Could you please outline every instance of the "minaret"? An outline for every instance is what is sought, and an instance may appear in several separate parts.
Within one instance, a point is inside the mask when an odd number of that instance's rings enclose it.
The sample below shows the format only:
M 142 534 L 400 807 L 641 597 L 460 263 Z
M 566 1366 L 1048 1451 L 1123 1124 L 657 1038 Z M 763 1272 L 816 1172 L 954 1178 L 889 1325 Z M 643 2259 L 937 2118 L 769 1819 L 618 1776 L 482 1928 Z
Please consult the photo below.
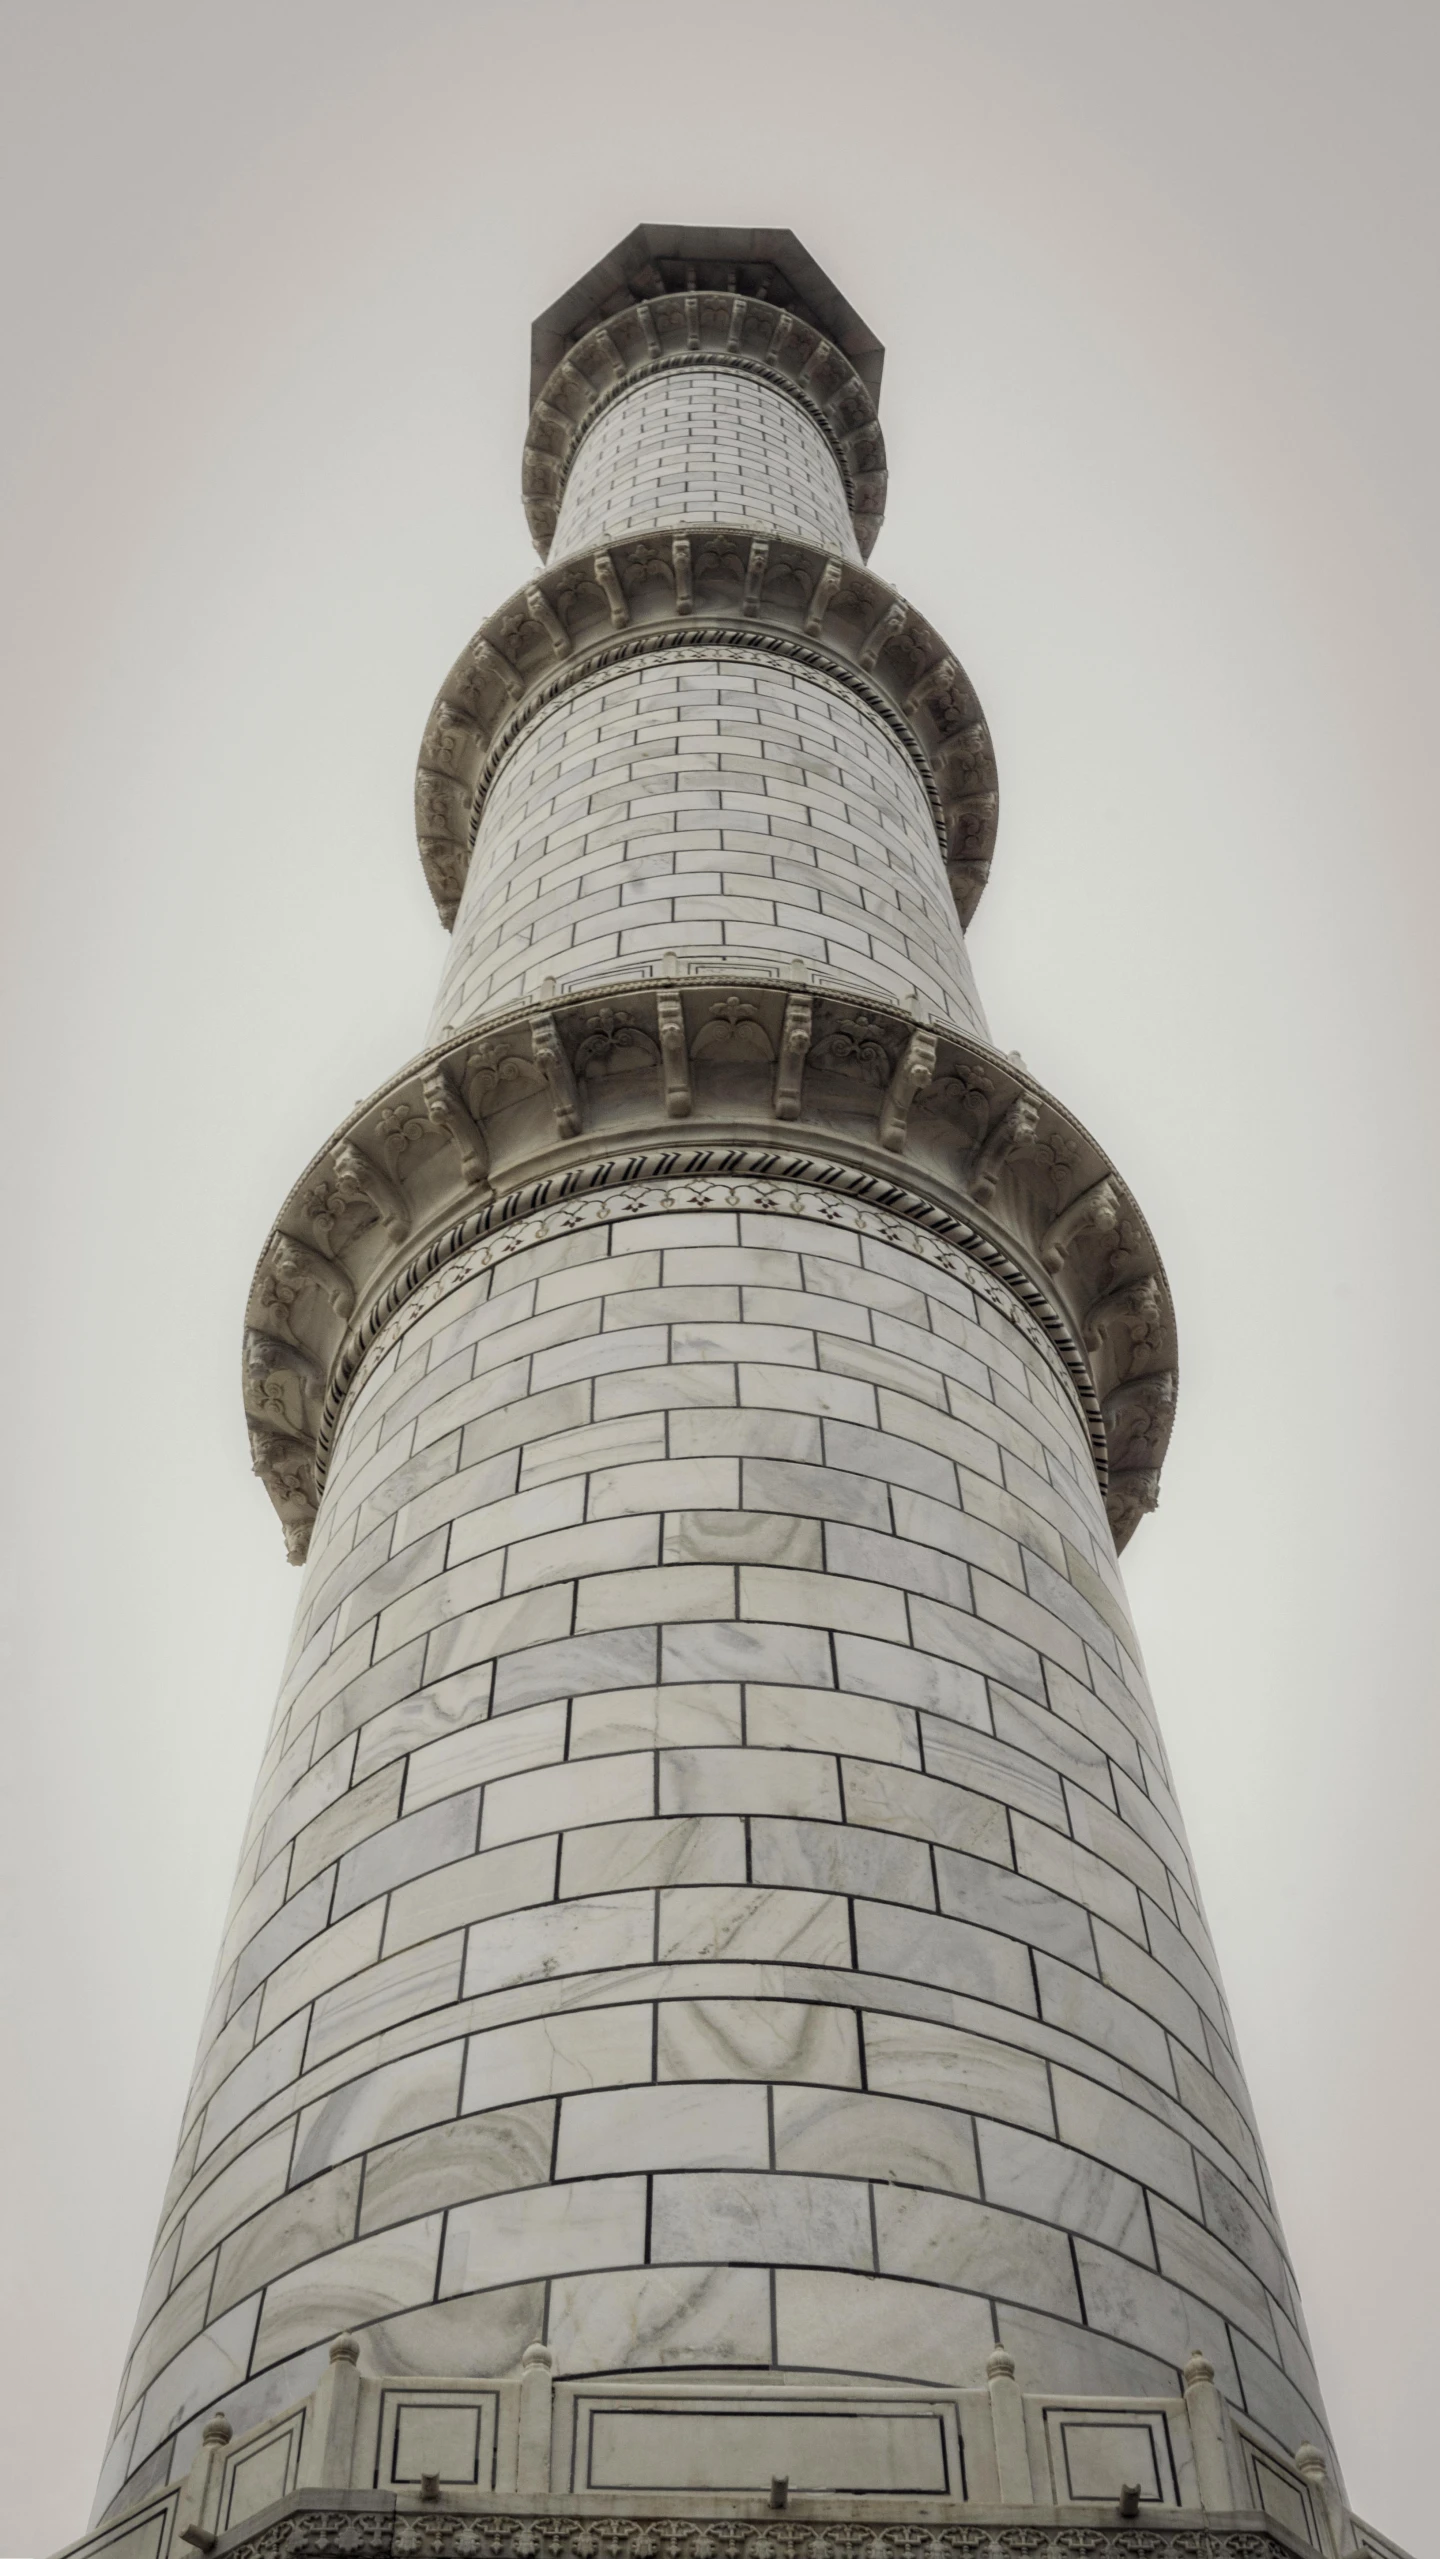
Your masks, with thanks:
M 638 229 L 537 322 L 523 495 L 540 559 L 445 677 L 420 753 L 420 853 L 451 944 L 426 1050 L 329 1137 L 283 1205 L 251 1288 L 243 1376 L 254 1458 L 305 1577 L 96 2514 L 139 2559 L 266 2534 L 263 2550 L 596 2552 L 694 2551 L 902 2550 L 1108 2551 L 1110 2521 L 1142 2515 L 1152 2551 L 1391 2551 L 1348 2516 L 1235 2042 L 1115 1558 L 1155 1497 L 1176 1388 L 1173 1309 L 1149 1228 L 1104 1150 L 987 1030 L 964 941 L 996 834 L 996 774 L 975 690 L 926 614 L 867 565 L 885 498 L 878 341 L 788 232 Z

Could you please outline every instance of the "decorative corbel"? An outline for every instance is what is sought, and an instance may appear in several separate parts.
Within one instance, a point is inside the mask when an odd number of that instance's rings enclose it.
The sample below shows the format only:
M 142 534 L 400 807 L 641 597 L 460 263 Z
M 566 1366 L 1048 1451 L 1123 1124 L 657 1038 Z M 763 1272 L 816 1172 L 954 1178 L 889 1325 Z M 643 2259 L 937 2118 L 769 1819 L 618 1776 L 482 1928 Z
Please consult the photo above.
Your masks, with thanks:
M 1044 1268 L 1053 1274 L 1059 1271 L 1070 1248 L 1082 1234 L 1092 1230 L 1101 1234 L 1113 1231 L 1120 1221 L 1121 1205 L 1112 1176 L 1106 1174 L 1062 1211 L 1047 1228 L 1041 1240 L 1040 1253 Z
M 1156 1508 L 1159 1496 L 1160 1477 L 1157 1470 L 1141 1469 L 1124 1469 L 1111 1476 L 1105 1499 L 1106 1510 L 1117 1551 L 1123 1548 L 1143 1517 Z
M 533 619 L 544 632 L 556 659 L 561 660 L 568 656 L 571 646 L 570 638 L 558 616 L 539 587 L 533 584 L 526 589 L 526 602 Z
M 354 1290 L 348 1275 L 338 1262 L 282 1230 L 275 1233 L 267 1249 L 266 1261 L 275 1271 L 296 1287 L 310 1286 L 322 1293 L 342 1322 L 352 1314 L 355 1302 Z
M 562 1139 L 577 1134 L 580 1126 L 580 1105 L 574 1077 L 553 1016 L 548 1013 L 531 1017 L 530 1030 L 533 1060 L 543 1076 L 550 1095 L 557 1133 Z
M 1110 1346 L 1119 1378 L 1127 1376 L 1139 1352 L 1160 1345 L 1161 1305 L 1158 1282 L 1152 1271 L 1138 1279 L 1098 1296 L 1083 1316 L 1082 1331 L 1085 1346 L 1093 1355 Z M 1116 1355 L 1117 1340 L 1125 1356 Z
M 251 1423 L 249 1435 L 253 1473 L 262 1481 L 281 1522 L 289 1561 L 299 1564 L 305 1560 L 318 1507 L 314 1479 L 314 1442 Z
M 1031 1094 L 1022 1090 L 990 1129 L 978 1150 L 966 1182 L 977 1205 L 988 1205 L 1009 1162 L 1032 1144 L 1039 1126 L 1039 1106 Z
M 678 990 L 663 987 L 657 991 L 657 1029 L 661 1054 L 664 1096 L 667 1113 L 672 1118 L 689 1117 L 693 1104 L 686 1028 L 682 1003 Z
M 813 999 L 808 992 L 792 991 L 787 997 L 780 1039 L 773 1093 L 774 1116 L 783 1120 L 793 1120 L 799 1117 L 805 1064 L 813 1034 Z
M 742 615 L 753 619 L 759 612 L 765 576 L 770 556 L 770 544 L 767 540 L 757 539 L 752 541 L 748 557 L 742 600 Z
M 910 1109 L 916 1094 L 933 1080 L 937 1057 L 937 1044 L 934 1032 L 918 1028 L 912 1034 L 892 1074 L 879 1114 L 879 1135 L 881 1144 L 889 1151 L 899 1153 L 904 1151 Z
M 518 702 L 525 690 L 523 681 L 513 664 L 492 642 L 482 636 L 473 644 L 472 655 L 477 671 L 483 674 L 495 674 L 512 702 Z
M 319 1366 L 303 1348 L 250 1326 L 244 1337 L 243 1370 L 245 1405 L 248 1417 L 263 1429 L 294 1439 L 312 1437 L 310 1408 L 322 1385 Z
M 804 628 L 806 636 L 819 637 L 827 613 L 841 584 L 844 564 L 838 556 L 830 556 L 816 582 L 805 617 Z
M 348 1191 L 369 1201 L 393 1242 L 400 1244 L 409 1235 L 411 1224 L 410 1210 L 399 1188 L 365 1152 L 351 1140 L 345 1139 L 335 1148 L 333 1160 L 337 1177 Z
M 592 562 L 593 575 L 607 602 L 612 628 L 619 629 L 626 627 L 630 619 L 629 607 L 621 586 L 611 553 L 607 550 L 600 550 L 594 554 Z
M 450 1140 L 459 1159 L 466 1182 L 488 1189 L 489 1159 L 485 1135 L 443 1066 L 435 1066 L 423 1078 L 422 1091 L 426 1109 L 432 1123 Z
M 1112 1389 L 1103 1400 L 1102 1411 L 1112 1463 L 1118 1471 L 1154 1463 L 1161 1453 L 1175 1401 L 1176 1379 L 1172 1368 L 1132 1378 Z
M 896 598 L 869 631 L 858 653 L 857 662 L 862 670 L 870 670 L 874 668 L 883 649 L 900 634 L 909 618 L 910 607 L 901 599 Z
M 693 584 L 691 543 L 688 536 L 675 536 L 672 543 L 672 562 L 675 586 L 675 606 L 677 617 L 686 619 L 693 611 Z

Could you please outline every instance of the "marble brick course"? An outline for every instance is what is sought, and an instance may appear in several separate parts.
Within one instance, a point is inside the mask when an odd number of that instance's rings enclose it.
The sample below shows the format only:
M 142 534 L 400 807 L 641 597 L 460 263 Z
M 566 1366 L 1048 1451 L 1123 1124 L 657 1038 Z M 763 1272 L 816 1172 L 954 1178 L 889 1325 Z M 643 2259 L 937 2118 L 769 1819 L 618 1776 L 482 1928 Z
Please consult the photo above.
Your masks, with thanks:
M 1039 2319 L 1049 2378 L 1078 2389 L 1101 2351 L 1173 2367 L 1199 2340 L 1245 2402 L 1290 2408 L 1314 2383 L 1118 1579 L 1086 1481 L 1090 1450 L 1068 1385 L 1018 1325 L 996 1331 L 965 1284 L 842 1223 L 662 1212 L 531 1250 L 456 1284 L 372 1362 L 345 1414 L 196 2080 L 194 2151 L 170 2202 L 121 2411 L 152 2458 L 224 2365 L 256 2380 L 344 2324 L 386 2324 L 471 2305 L 448 2350 L 490 2369 L 518 2293 L 533 2286 L 559 2352 L 645 2358 L 755 2350 L 832 2369 L 834 2285 L 865 2284 L 859 2372 L 972 2378 L 985 2340 Z M 843 1412 L 792 1407 L 746 1382 L 840 1377 L 854 1390 Z M 600 1408 L 610 1351 L 640 1342 L 633 1409 Z M 623 2347 L 609 2284 L 622 2277 L 635 2315 Z M 696 1376 L 704 1398 L 643 1392 Z M 464 1463 L 463 1434 L 481 1419 L 492 1434 Z M 416 1442 L 450 1455 L 416 1476 Z

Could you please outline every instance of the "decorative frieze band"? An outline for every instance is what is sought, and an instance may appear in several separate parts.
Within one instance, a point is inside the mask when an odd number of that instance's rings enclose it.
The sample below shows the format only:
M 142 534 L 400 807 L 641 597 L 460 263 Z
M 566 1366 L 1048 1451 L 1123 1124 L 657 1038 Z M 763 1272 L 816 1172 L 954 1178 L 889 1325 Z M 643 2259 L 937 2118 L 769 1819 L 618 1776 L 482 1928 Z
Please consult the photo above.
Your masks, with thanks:
M 896 1242 L 943 1238 L 988 1273 L 997 1303 L 1035 1323 L 1073 1385 L 1119 1546 L 1154 1502 L 1174 1408 L 1175 1332 L 1167 1285 L 1148 1229 L 1130 1194 L 1091 1138 L 1012 1058 L 832 987 L 740 982 L 711 973 L 634 982 L 504 1015 L 429 1052 L 355 1112 L 294 1188 L 261 1257 L 248 1303 L 243 1381 L 254 1463 L 280 1515 L 293 1559 L 303 1558 L 341 1408 L 380 1329 L 440 1267 L 482 1236 L 548 1210 L 571 1220 L 617 1214 L 601 1195 L 622 1183 L 675 1183 L 699 1206 L 697 1186 L 778 1183 L 868 1206 L 896 1222 Z
M 381 2500 L 315 2503 L 239 2530 L 220 2544 L 222 2559 L 351 2559 L 1298 2559 L 1303 2549 L 1283 2528 L 1256 2518 L 1183 2520 L 1147 2514 L 1143 2521 L 1107 2525 L 1038 2517 L 894 2524 L 693 2515 L 681 2517 L 580 2512 L 399 2510 Z
M 870 393 L 845 355 L 828 338 L 797 315 L 740 292 L 697 291 L 653 296 L 617 312 L 577 341 L 550 375 L 531 413 L 524 453 L 521 483 L 527 521 L 541 559 L 548 557 L 568 472 L 581 439 L 605 408 L 648 375 L 704 365 L 762 378 L 792 397 L 820 427 L 837 458 L 862 556 L 869 557 L 883 520 L 887 482 L 884 442 Z
M 946 869 L 962 924 L 969 923 L 988 876 L 998 817 L 997 781 L 990 737 L 973 686 L 938 634 L 895 590 L 859 566 L 792 537 L 757 538 L 748 528 L 691 526 L 684 532 L 646 532 L 550 568 L 490 617 L 445 678 L 423 737 L 416 788 L 417 833 L 427 879 L 446 927 L 454 922 L 490 780 L 524 725 L 569 686 L 636 652 L 667 648 L 763 648 L 822 670 L 862 697 L 913 758 L 931 801 Z

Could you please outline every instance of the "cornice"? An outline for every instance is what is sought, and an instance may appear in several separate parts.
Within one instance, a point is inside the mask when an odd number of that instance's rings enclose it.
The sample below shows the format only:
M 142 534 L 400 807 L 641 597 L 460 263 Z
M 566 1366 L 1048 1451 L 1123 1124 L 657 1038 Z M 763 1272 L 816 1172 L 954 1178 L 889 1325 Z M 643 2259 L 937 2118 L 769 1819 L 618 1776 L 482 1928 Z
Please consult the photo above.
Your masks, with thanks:
M 522 493 L 528 525 L 542 562 L 549 556 L 566 479 L 579 443 L 609 403 L 656 373 L 693 366 L 720 367 L 765 380 L 797 401 L 825 435 L 839 465 L 861 554 L 868 558 L 883 521 L 887 484 L 884 443 L 871 394 L 849 360 L 828 336 L 791 312 L 743 293 L 700 290 L 656 295 L 617 312 L 577 340 L 551 372 L 532 408 L 522 462 Z
M 620 1187 L 671 1184 L 693 1205 L 728 1186 L 782 1187 L 888 1221 L 895 1241 L 932 1256 L 961 1255 L 968 1278 L 1056 1356 L 1090 1440 L 1118 1548 L 1153 1502 L 1173 1416 L 1176 1352 L 1173 1307 L 1154 1241 L 1129 1191 L 1093 1139 L 1020 1065 L 975 1040 L 831 986 L 708 971 L 550 997 L 447 1037 L 356 1108 L 295 1184 L 262 1251 L 247 1303 L 243 1381 L 254 1463 L 280 1516 L 293 1560 L 303 1559 L 340 1417 L 386 1326 L 463 1251 L 537 1217 L 572 1226 L 617 1215 Z
M 910 755 L 929 797 L 945 868 L 962 925 L 968 925 L 988 877 L 998 819 L 997 777 L 988 729 L 969 678 L 932 626 L 895 590 L 860 566 L 795 538 L 757 535 L 751 528 L 696 526 L 644 533 L 546 569 L 487 620 L 449 671 L 432 710 L 422 743 L 416 787 L 417 830 L 422 861 L 442 922 L 454 924 L 487 792 L 500 763 L 530 720 L 568 688 L 635 654 L 673 650 L 756 650 L 790 657 L 864 698 Z

